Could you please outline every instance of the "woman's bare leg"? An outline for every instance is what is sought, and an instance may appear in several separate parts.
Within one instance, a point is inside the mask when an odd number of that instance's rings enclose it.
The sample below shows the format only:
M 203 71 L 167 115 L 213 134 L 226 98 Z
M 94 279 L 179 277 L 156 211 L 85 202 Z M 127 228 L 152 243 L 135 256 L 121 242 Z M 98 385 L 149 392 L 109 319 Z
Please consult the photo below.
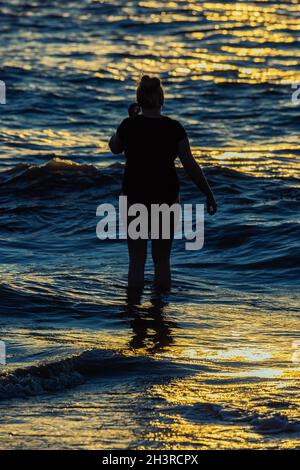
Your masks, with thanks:
M 127 240 L 128 246 L 129 259 L 128 282 L 128 288 L 143 288 L 144 284 L 144 272 L 145 264 L 147 256 L 147 240 L 143 239 L 132 240 L 129 236 Z
M 152 246 L 151 244 L 152 252 L 152 256 L 154 264 L 155 272 L 155 283 L 156 287 L 166 290 L 170 290 L 171 285 L 170 257 L 172 244 L 173 239 L 162 239 L 160 240 L 152 240 Z

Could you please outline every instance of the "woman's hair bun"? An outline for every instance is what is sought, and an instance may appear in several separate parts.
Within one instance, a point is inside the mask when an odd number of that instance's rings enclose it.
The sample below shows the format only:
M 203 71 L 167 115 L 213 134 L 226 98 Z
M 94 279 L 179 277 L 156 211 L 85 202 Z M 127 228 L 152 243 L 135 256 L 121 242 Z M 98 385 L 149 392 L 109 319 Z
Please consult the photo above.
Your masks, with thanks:
M 160 79 L 156 77 L 151 77 L 145 74 L 141 79 L 138 85 L 136 93 L 138 103 L 142 108 L 146 108 L 150 109 L 162 107 L 164 103 L 164 93 Z
M 160 79 L 156 77 L 149 77 L 148 75 L 144 75 L 141 80 L 140 85 L 143 90 L 148 91 L 153 91 L 159 88 L 161 85 Z

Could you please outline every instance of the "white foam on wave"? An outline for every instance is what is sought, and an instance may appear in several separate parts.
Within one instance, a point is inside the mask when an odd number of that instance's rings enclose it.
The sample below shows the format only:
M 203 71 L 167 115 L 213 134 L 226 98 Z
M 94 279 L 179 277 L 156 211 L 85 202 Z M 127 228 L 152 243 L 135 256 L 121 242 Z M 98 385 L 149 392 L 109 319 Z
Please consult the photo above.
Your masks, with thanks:
M 115 351 L 102 349 L 92 349 L 76 355 L 60 358 L 55 361 L 40 363 L 27 367 L 21 368 L 5 374 L 0 375 L 0 399 L 6 399 L 32 396 L 59 391 L 82 384 L 89 378 L 111 375 L 127 375 L 131 372 L 134 376 L 145 375 L 145 370 L 147 371 L 146 376 L 157 374 L 161 376 L 163 370 L 164 375 L 184 374 L 188 373 L 180 364 L 166 361 L 156 360 L 143 356 L 129 356 L 123 355 Z

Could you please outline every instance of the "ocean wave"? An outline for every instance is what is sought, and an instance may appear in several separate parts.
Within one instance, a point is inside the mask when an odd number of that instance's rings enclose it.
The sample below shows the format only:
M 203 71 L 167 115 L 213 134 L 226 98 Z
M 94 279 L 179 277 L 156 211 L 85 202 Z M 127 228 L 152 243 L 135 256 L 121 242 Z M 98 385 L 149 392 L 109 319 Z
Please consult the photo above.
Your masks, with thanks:
M 145 376 L 145 370 L 147 375 L 158 374 L 163 374 L 165 378 L 169 375 L 186 375 L 195 370 L 200 370 L 201 366 L 191 365 L 186 369 L 179 363 L 175 363 L 165 360 L 156 360 L 148 357 L 138 356 L 126 356 L 116 352 L 107 350 L 93 349 L 70 357 L 66 357 L 50 362 L 42 363 L 22 368 L 0 375 L 0 399 L 8 399 L 33 396 L 49 393 L 58 392 L 82 384 L 87 380 L 93 377 L 98 377 L 116 375 L 120 377 L 124 375 L 131 374 Z
M 179 414 L 189 421 L 197 422 L 210 421 L 218 421 L 233 424 L 245 424 L 251 426 L 255 432 L 263 434 L 296 433 L 300 433 L 300 421 L 290 419 L 285 415 L 277 413 L 269 415 L 265 414 L 260 414 L 256 412 L 251 413 L 241 409 L 231 409 L 217 404 L 209 403 L 196 403 L 192 405 L 180 406 L 167 410 L 173 413 Z
M 99 168 L 91 164 L 81 164 L 67 159 L 53 158 L 46 163 L 38 165 L 21 164 L 0 173 L 0 199 L 1 237 L 0 242 L 5 249 L 8 238 L 16 237 L 16 247 L 21 248 L 19 238 L 22 233 L 22 250 L 27 249 L 47 253 L 55 249 L 61 250 L 63 238 L 64 247 L 78 252 L 80 247 L 95 249 L 96 206 L 102 202 L 117 203 L 117 198 L 120 193 L 123 170 L 123 165 L 118 163 Z M 177 265 L 190 268 L 222 268 L 246 271 L 283 270 L 287 273 L 298 268 L 298 243 L 300 232 L 300 226 L 295 215 L 298 208 L 300 196 L 300 188 L 292 181 L 271 180 L 267 178 L 260 178 L 221 166 L 207 167 L 205 171 L 214 189 L 220 210 L 216 217 L 205 221 L 205 246 L 210 252 L 209 260 L 196 256 L 191 260 L 177 258 Z M 183 169 L 179 167 L 178 172 L 181 185 L 181 203 L 204 202 L 195 185 L 188 179 Z M 11 261 L 18 253 L 13 254 L 6 248 L 4 256 Z
M 0 176 L 0 180 L 2 184 L 1 193 L 6 193 L 6 191 L 21 192 L 26 192 L 30 194 L 47 195 L 47 193 L 53 194 L 53 192 L 58 191 L 68 192 L 72 191 L 77 192 L 81 190 L 92 188 L 102 188 L 104 187 L 112 189 L 117 183 L 120 187 L 121 181 L 121 165 L 115 164 L 106 169 L 101 170 L 90 164 L 82 164 L 69 160 L 57 158 L 53 158 L 45 164 L 37 165 L 23 164 L 19 164 L 9 170 L 1 172 Z
M 66 191 L 77 191 L 81 189 L 108 187 L 112 188 L 118 184 L 120 188 L 124 166 L 122 163 L 114 163 L 102 168 L 98 168 L 92 164 L 83 164 L 70 160 L 55 157 L 43 164 L 36 164 L 20 163 L 8 170 L 4 170 L 0 174 L 1 190 L 2 194 L 6 190 L 32 190 L 44 194 L 59 189 Z M 300 199 L 300 188 L 296 186 L 279 188 L 274 182 L 272 186 L 267 179 L 259 178 L 254 175 L 222 166 L 205 167 L 205 172 L 212 180 L 216 187 L 228 194 L 246 193 L 247 186 L 247 182 L 261 181 L 266 184 L 269 191 L 276 190 L 277 197 L 298 200 Z M 181 167 L 177 169 L 182 185 L 182 189 L 191 188 L 192 184 Z M 247 199 L 247 193 L 244 197 Z

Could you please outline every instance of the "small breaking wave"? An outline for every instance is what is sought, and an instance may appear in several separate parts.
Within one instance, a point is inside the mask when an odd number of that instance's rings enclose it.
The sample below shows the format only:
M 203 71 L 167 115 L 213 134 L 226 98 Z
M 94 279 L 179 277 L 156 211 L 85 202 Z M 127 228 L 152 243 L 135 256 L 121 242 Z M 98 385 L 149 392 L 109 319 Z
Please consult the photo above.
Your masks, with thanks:
M 185 375 L 189 373 L 179 364 L 167 361 L 162 361 L 140 356 L 126 356 L 119 353 L 107 350 L 98 349 L 86 351 L 80 354 L 50 362 L 42 363 L 22 368 L 0 375 L 0 399 L 24 398 L 49 393 L 58 392 L 82 384 L 87 380 L 93 377 L 99 377 L 113 375 L 123 376 L 133 372 L 135 376 L 140 375 L 145 376 L 145 370 L 147 375 L 158 374 L 166 376 L 176 373 Z
M 172 412 L 178 413 L 186 419 L 190 421 L 199 422 L 203 422 L 209 420 L 215 420 L 232 424 L 246 424 L 251 426 L 255 432 L 263 434 L 294 433 L 300 432 L 300 421 L 292 420 L 286 416 L 278 413 L 276 413 L 270 416 L 266 415 L 261 415 L 255 412 L 251 414 L 246 411 L 239 409 L 230 409 L 217 404 L 207 403 L 197 403 L 190 406 L 179 406 L 172 409 Z
M 19 192 L 32 194 L 45 195 L 60 191 L 67 192 L 89 189 L 105 189 L 112 191 L 117 188 L 120 192 L 124 165 L 120 163 L 114 163 L 104 167 L 98 168 L 92 164 L 85 164 L 66 159 L 55 157 L 43 164 L 20 163 L 8 170 L 2 171 L 0 175 L 1 190 L 0 194 L 13 193 Z M 247 191 L 253 192 L 259 188 L 253 187 L 252 183 L 262 183 L 267 196 L 269 200 L 291 200 L 300 201 L 300 188 L 296 186 L 290 187 L 272 184 L 266 179 L 221 166 L 210 166 L 205 168 L 206 174 L 220 194 L 225 193 L 227 198 L 229 194 L 236 196 L 240 195 L 239 203 L 251 204 L 257 199 L 250 196 Z M 182 168 L 178 168 L 178 174 L 181 184 L 182 191 L 187 197 L 196 195 L 196 189 L 187 176 Z
M 2 192 L 6 190 L 21 191 L 28 191 L 42 195 L 48 192 L 52 193 L 61 189 L 65 192 L 70 191 L 78 192 L 80 190 L 96 187 L 111 187 L 116 183 L 120 185 L 122 165 L 118 164 L 111 165 L 106 169 L 101 170 L 90 164 L 82 164 L 69 160 L 57 158 L 53 158 L 45 164 L 37 165 L 23 164 L 19 164 L 9 170 L 1 172 L 0 177 L 2 184 Z

